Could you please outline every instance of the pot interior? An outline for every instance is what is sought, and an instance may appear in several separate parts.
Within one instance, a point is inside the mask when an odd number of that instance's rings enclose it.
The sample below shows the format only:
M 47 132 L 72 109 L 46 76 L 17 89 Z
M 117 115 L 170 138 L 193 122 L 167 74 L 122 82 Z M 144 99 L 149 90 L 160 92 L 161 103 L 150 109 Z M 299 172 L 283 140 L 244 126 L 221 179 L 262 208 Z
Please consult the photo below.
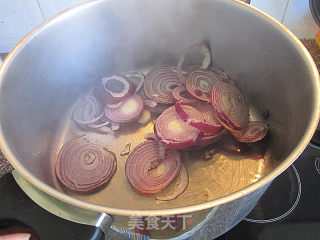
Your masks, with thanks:
M 126 209 L 166 209 L 187 206 L 212 200 L 225 196 L 252 184 L 270 173 L 292 153 L 301 140 L 311 136 L 305 136 L 314 115 L 317 87 L 310 63 L 299 46 L 277 23 L 239 2 L 219 0 L 155 1 L 146 0 L 134 1 L 109 1 L 94 1 L 62 14 L 41 27 L 19 45 L 4 65 L 0 77 L 2 81 L 0 92 L 0 121 L 2 134 L 7 145 L 0 147 L 10 149 L 16 159 L 8 159 L 16 166 L 17 162 L 23 165 L 27 172 L 50 186 L 79 199 L 106 207 Z M 238 155 L 219 150 L 210 161 L 201 160 L 201 153 L 193 152 L 182 152 L 183 160 L 189 171 L 190 181 L 188 188 L 178 199 L 167 202 L 156 202 L 153 196 L 141 196 L 132 189 L 125 176 L 124 165 L 127 157 L 118 155 L 127 143 L 131 143 L 132 148 L 142 141 L 145 133 L 152 132 L 153 122 L 143 127 L 131 126 L 124 128 L 114 137 L 86 132 L 86 137 L 92 141 L 106 146 L 117 154 L 117 172 L 109 184 L 95 193 L 82 195 L 67 191 L 57 182 L 54 172 L 58 152 L 64 142 L 82 134 L 70 119 L 73 107 L 102 77 L 133 70 L 147 71 L 156 66 L 176 66 L 179 56 L 186 47 L 202 42 L 211 46 L 213 61 L 212 65 L 225 71 L 245 96 L 250 108 L 250 120 L 262 120 L 265 112 L 269 112 L 269 117 L 266 121 L 270 128 L 268 137 L 256 146 L 265 151 L 264 158 L 258 160 L 252 155 Z M 227 149 L 232 139 L 227 136 L 218 146 Z M 175 184 L 171 185 L 161 196 L 172 191 Z

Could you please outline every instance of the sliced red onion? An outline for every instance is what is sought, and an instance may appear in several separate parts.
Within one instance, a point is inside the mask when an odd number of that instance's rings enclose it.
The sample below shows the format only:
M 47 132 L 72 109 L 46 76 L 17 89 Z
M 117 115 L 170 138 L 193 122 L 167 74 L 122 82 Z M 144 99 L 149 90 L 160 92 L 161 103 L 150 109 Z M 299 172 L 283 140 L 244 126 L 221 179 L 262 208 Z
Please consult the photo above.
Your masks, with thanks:
M 217 68 L 213 67 L 210 67 L 207 69 L 213 72 L 218 76 L 222 79 L 220 80 L 226 80 L 231 81 L 225 72 Z
M 213 110 L 211 106 L 207 104 L 200 104 L 195 108 L 191 106 L 188 106 L 190 113 L 191 111 L 196 118 L 192 118 L 184 109 L 180 102 L 175 103 L 175 109 L 178 114 L 182 120 L 191 126 L 205 133 L 214 134 L 216 134 L 220 132 L 222 128 L 221 124 L 218 121 L 214 115 L 214 114 Z
M 136 95 L 132 95 L 124 101 L 122 105 L 118 108 L 112 109 L 105 108 L 105 116 L 111 121 L 120 123 L 123 122 L 130 122 L 135 120 L 139 118 L 143 109 L 143 101 L 140 96 Z
M 172 105 L 157 104 L 155 107 L 149 108 L 148 108 L 150 112 L 154 113 L 159 114 L 163 113 L 165 110 L 172 106 Z
M 136 85 L 136 88 L 134 92 L 135 93 L 141 92 L 140 91 L 143 86 L 145 78 L 145 76 L 142 72 L 130 71 L 131 72 L 127 72 L 126 71 L 125 76 Z
M 120 102 L 113 104 L 107 104 L 104 106 L 110 109 L 112 109 L 120 107 L 123 103 L 125 101 L 120 101 Z
M 88 127 L 86 128 L 82 128 L 82 130 L 87 131 L 95 132 L 101 134 L 114 134 L 114 132 L 111 128 L 111 127 L 104 124 L 101 124 L 101 125 L 99 128 L 98 125 L 95 125 L 90 124 L 86 125 Z
M 0 240 L 29 240 L 31 236 L 31 234 L 29 233 L 16 233 L 12 234 L 9 234 L 0 236 Z
M 190 71 L 189 71 L 186 77 L 186 83 L 185 81 L 187 91 L 195 98 L 201 101 L 206 102 L 210 102 L 210 97 L 211 91 L 213 87 L 216 82 L 222 79 L 219 75 L 209 69 L 205 69 L 197 68 Z
M 146 123 L 150 122 L 151 118 L 151 114 L 150 111 L 149 111 L 145 109 L 144 109 L 139 120 L 138 119 L 138 123 L 143 124 L 148 124 Z
M 124 156 L 130 153 L 131 143 L 129 143 L 129 145 L 128 143 L 120 154 L 122 156 Z
M 104 119 L 104 114 L 103 109 L 101 105 L 95 97 L 91 95 L 89 95 L 85 97 L 83 101 L 78 104 L 75 108 L 72 114 L 72 117 L 75 123 L 83 130 L 88 131 L 92 131 L 97 132 L 103 134 L 107 134 L 112 133 L 108 127 L 109 121 L 106 119 Z
M 234 139 L 236 139 L 241 142 L 248 143 L 256 142 L 264 138 L 266 135 L 268 131 L 268 127 L 265 123 L 257 121 L 252 121 L 254 122 L 249 122 L 248 125 L 240 132 L 232 135 L 236 138 Z
M 181 82 L 180 84 L 177 74 L 172 70 L 172 67 L 159 67 L 153 69 L 147 74 L 146 79 L 143 86 L 145 95 L 150 99 L 160 104 L 171 104 L 175 102 L 175 101 L 172 95 L 172 90 L 176 87 L 181 86 Z
M 200 137 L 195 145 L 195 146 L 204 147 L 208 146 L 209 145 L 217 142 L 221 140 L 226 133 L 227 131 L 224 129 L 222 129 L 219 133 L 211 135 L 209 134 L 205 134 L 201 137 Z
M 101 146 L 91 143 L 86 138 L 81 137 L 64 144 L 59 153 L 56 165 L 56 175 L 58 179 L 64 186 L 73 191 L 78 192 L 89 192 L 101 186 L 110 180 L 116 169 L 116 160 L 111 152 L 104 150 Z
M 195 99 L 189 94 L 184 86 L 179 86 L 181 87 L 175 87 L 177 88 L 173 89 L 172 94 L 176 101 L 181 101 L 181 103 L 188 104 L 194 104 L 198 101 Z
M 158 141 L 158 139 L 154 133 L 148 133 L 143 137 L 147 140 L 153 140 Z
M 127 160 L 125 165 L 125 169 L 126 175 L 130 183 L 134 189 L 141 193 L 157 193 L 163 190 L 176 178 L 180 171 L 182 166 L 181 157 L 178 151 L 172 149 L 168 149 L 165 154 L 165 159 L 162 164 L 155 168 L 150 170 L 151 163 L 159 159 L 159 147 L 157 141 L 145 141 L 138 145 L 130 154 Z
M 191 53 L 194 51 L 199 51 L 204 57 L 201 67 L 203 69 L 207 69 L 209 66 L 211 62 L 211 53 L 209 49 L 206 45 L 202 44 L 196 44 L 198 45 L 194 45 L 188 48 L 183 52 L 178 61 L 177 69 L 177 73 L 178 77 L 181 82 L 185 82 L 185 78 L 183 74 L 182 66 L 186 55 Z
M 160 142 L 159 141 L 155 134 L 153 133 L 149 133 L 144 136 L 144 138 L 147 140 L 152 140 L 158 142 L 159 146 L 159 160 L 157 161 L 153 161 L 153 166 L 150 168 L 152 169 L 156 167 L 162 163 L 162 162 L 165 158 L 165 154 L 166 150 L 165 145 Z
M 72 117 L 75 122 L 79 125 L 84 125 L 94 123 L 98 121 L 102 118 L 103 114 L 103 109 L 101 105 L 94 96 L 90 95 L 86 96 L 85 96 L 84 100 L 79 103 L 75 108 L 72 114 Z
M 166 151 L 165 145 L 160 142 L 158 142 L 159 148 L 159 155 L 160 159 L 163 159 L 161 160 L 165 159 L 165 155 Z
M 144 101 L 144 105 L 147 107 L 150 112 L 155 113 L 161 113 L 167 109 L 169 107 L 173 105 L 171 103 L 170 105 L 164 104 L 158 104 L 158 103 L 154 101 L 149 99 L 145 94 L 144 91 L 140 91 L 139 95 L 141 96 Z
M 95 87 L 94 92 L 95 97 L 104 105 L 109 104 L 114 104 L 119 102 L 125 99 L 129 96 L 131 95 L 133 89 L 127 77 L 120 75 L 114 75 L 110 77 L 106 77 L 102 78 L 101 82 Z
M 173 200 L 180 196 L 186 189 L 188 187 L 189 181 L 188 172 L 187 170 L 183 165 L 180 172 L 180 180 L 178 185 L 172 193 L 166 196 L 156 196 L 155 198 L 156 200 L 167 201 Z
M 160 142 L 164 144 L 168 148 L 174 148 L 178 149 L 182 148 L 186 148 L 194 144 L 198 138 L 200 131 L 184 122 L 177 113 L 174 106 L 172 106 L 166 110 L 157 118 L 156 123 L 154 129 L 156 135 Z M 194 108 L 190 106 L 184 105 L 182 107 L 185 112 L 192 117 L 199 117 L 197 113 L 198 112 L 194 112 Z
M 157 106 L 157 103 L 154 101 L 147 99 L 145 99 L 144 102 L 147 107 L 153 108 Z
M 89 128 L 96 129 L 99 129 L 105 126 L 108 126 L 110 124 L 109 121 L 105 120 L 107 121 L 101 123 L 97 122 L 93 124 L 93 123 L 85 125 Z
M 228 81 L 217 81 L 212 89 L 211 96 L 212 107 L 216 110 L 216 116 L 220 123 L 228 129 L 233 129 L 231 130 L 239 131 L 243 128 L 248 124 L 249 114 L 249 110 L 243 95 L 232 82 Z
M 111 130 L 115 131 L 120 129 L 120 124 L 116 122 L 112 122 L 111 125 Z

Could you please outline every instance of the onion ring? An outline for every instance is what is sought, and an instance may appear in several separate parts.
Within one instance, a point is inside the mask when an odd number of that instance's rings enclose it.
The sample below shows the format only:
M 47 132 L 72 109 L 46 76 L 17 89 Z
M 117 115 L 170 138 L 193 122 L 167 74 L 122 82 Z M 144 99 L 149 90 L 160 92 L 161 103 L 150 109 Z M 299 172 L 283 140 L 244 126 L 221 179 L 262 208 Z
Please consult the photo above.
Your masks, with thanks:
M 222 127 L 218 120 L 217 121 L 213 111 L 213 110 L 211 106 L 207 104 L 200 104 L 196 107 L 188 106 L 189 110 L 189 112 L 193 112 L 193 115 L 197 118 L 193 118 L 185 111 L 180 102 L 175 103 L 175 109 L 180 118 L 189 125 L 201 131 L 202 132 L 211 134 L 211 135 L 219 133 L 221 131 Z
M 143 137 L 147 140 L 153 140 L 158 141 L 158 139 L 154 133 L 148 133 Z
M 143 101 L 140 96 L 136 95 L 132 95 L 124 101 L 122 105 L 118 108 L 113 109 L 105 108 L 105 116 L 111 121 L 120 123 L 123 122 L 130 122 L 135 120 L 139 118 L 143 109 Z
M 160 160 L 163 160 L 165 157 L 165 152 L 166 150 L 165 145 L 160 142 L 157 137 L 154 133 L 149 133 L 144 136 L 144 138 L 147 140 L 152 140 L 158 142 L 159 146 L 159 156 Z M 158 166 L 161 162 L 160 163 L 156 165 Z
M 135 93 L 141 92 L 140 91 L 143 86 L 145 78 L 145 76 L 142 72 L 130 71 L 125 73 L 125 76 L 136 85 L 136 88 L 134 92 Z
M 211 91 L 215 83 L 222 79 L 219 75 L 209 69 L 206 69 L 196 68 L 190 71 L 189 71 L 186 77 L 186 88 L 190 95 L 199 100 L 205 102 L 210 102 L 210 97 Z
M 254 122 L 249 122 L 248 124 L 241 132 L 237 133 L 233 133 L 233 135 L 235 138 L 237 140 L 241 142 L 248 143 L 256 142 L 264 138 L 266 135 L 268 131 L 268 127 L 265 123 L 257 121 L 252 121 Z
M 125 148 L 121 151 L 123 152 L 120 152 L 120 156 L 124 156 L 130 153 L 131 143 L 127 144 L 126 144 Z
M 110 109 L 112 109 L 120 107 L 123 103 L 125 101 L 121 101 L 119 102 L 118 102 L 114 104 L 107 104 L 104 106 Z
M 165 111 L 165 110 L 171 106 L 173 105 L 171 104 L 168 105 L 164 104 L 159 104 L 156 102 L 152 100 L 148 99 L 149 98 L 145 95 L 144 91 L 140 91 L 140 95 L 144 101 L 145 108 L 146 106 L 150 112 L 155 113 L 161 113 Z
M 228 81 L 217 81 L 212 89 L 211 96 L 212 107 L 216 110 L 216 116 L 220 123 L 224 126 L 229 130 L 241 131 L 248 123 L 249 117 L 249 110 L 244 97 L 240 91 L 236 87 L 232 82 Z
M 121 129 L 120 128 L 120 124 L 116 122 L 111 122 L 111 130 L 114 131 Z
M 150 170 L 150 167 L 153 161 L 156 161 L 159 157 L 159 147 L 156 141 L 149 140 L 143 142 L 133 149 L 128 158 L 125 165 L 125 171 L 127 178 L 131 185 L 136 190 L 141 193 L 157 193 L 161 191 L 167 187 L 178 175 L 181 169 L 182 165 L 181 157 L 178 151 L 171 149 L 167 150 L 165 154 L 165 160 L 157 168 Z
M 120 75 L 114 75 L 110 77 L 106 77 L 102 78 L 101 82 L 96 86 L 93 92 L 95 96 L 103 105 L 110 104 L 114 104 L 119 102 L 125 99 L 131 95 L 133 90 L 132 86 L 129 81 L 127 77 Z
M 154 107 L 150 108 L 148 108 L 149 111 L 153 113 L 160 114 L 162 113 L 167 109 L 173 105 L 171 105 L 158 104 Z
M 80 137 L 63 145 L 59 152 L 58 159 L 56 165 L 56 175 L 58 179 L 64 186 L 73 191 L 78 192 L 89 192 L 101 186 L 110 180 L 116 169 L 116 160 L 111 152 L 105 151 L 101 146 L 90 143 L 87 139 Z
M 76 106 L 72 113 L 72 117 L 74 122 L 83 130 L 88 131 L 93 131 L 98 133 L 107 134 L 112 133 L 111 129 L 110 129 L 106 126 L 110 123 L 109 122 L 108 120 L 104 119 L 104 113 L 101 105 L 95 97 L 91 95 L 87 95 L 89 96 L 85 96 L 84 100 L 77 105 Z
M 174 148 L 178 149 L 182 148 L 186 148 L 194 144 L 197 140 L 199 136 L 200 132 L 199 130 L 189 125 L 183 121 L 177 113 L 174 106 L 172 106 L 164 111 L 157 119 L 154 127 L 154 131 L 156 135 L 160 142 L 164 144 L 168 148 Z M 182 107 L 184 111 L 192 117 L 200 119 L 198 112 L 194 112 L 194 108 L 190 106 L 184 105 Z
M 180 86 L 173 89 L 172 94 L 176 101 L 181 101 L 181 103 L 186 104 L 191 104 L 191 105 L 196 103 L 198 101 L 195 99 L 189 94 L 184 86 Z
M 174 88 L 182 85 L 179 81 L 177 74 L 172 70 L 172 67 L 160 67 L 150 70 L 146 77 L 146 79 L 143 86 L 145 95 L 150 99 L 160 104 L 173 104 L 175 101 L 172 95 L 172 91 Z
M 101 105 L 94 96 L 90 95 L 86 96 L 85 96 L 84 100 L 79 103 L 74 109 L 72 113 L 72 117 L 75 122 L 79 125 L 84 125 L 94 123 L 98 121 L 102 118 L 103 114 L 103 109 Z
M 202 44 L 197 44 L 188 48 L 183 52 L 178 61 L 177 69 L 177 73 L 178 77 L 181 82 L 185 82 L 185 77 L 183 76 L 183 72 L 182 67 L 184 60 L 185 56 L 195 50 L 199 51 L 204 57 L 201 67 L 203 69 L 207 69 L 209 66 L 211 62 L 211 53 L 209 49 L 206 45 Z
M 188 187 L 189 181 L 188 172 L 187 170 L 183 165 L 180 172 L 180 180 L 178 185 L 172 193 L 166 196 L 156 196 L 155 198 L 156 200 L 167 201 L 173 200 L 180 196 L 186 189 Z
M 217 142 L 221 140 L 226 133 L 227 131 L 224 129 L 223 129 L 217 134 L 213 135 L 205 134 L 201 137 L 200 137 L 195 145 L 196 146 L 201 147 L 205 147 L 209 145 Z

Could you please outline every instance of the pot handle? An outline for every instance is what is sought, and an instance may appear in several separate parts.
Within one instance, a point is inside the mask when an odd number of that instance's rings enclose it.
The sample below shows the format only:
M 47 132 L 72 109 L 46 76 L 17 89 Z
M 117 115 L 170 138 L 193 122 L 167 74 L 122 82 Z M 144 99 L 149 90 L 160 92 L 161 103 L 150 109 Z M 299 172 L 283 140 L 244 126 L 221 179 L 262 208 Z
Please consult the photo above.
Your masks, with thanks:
M 100 229 L 104 235 L 106 235 L 110 228 L 113 222 L 113 220 L 111 216 L 106 214 L 107 213 L 101 213 L 99 216 L 95 225 L 95 227 L 100 228 Z
M 105 213 L 93 212 L 64 203 L 59 200 L 49 196 L 45 193 L 33 186 L 14 171 L 13 175 L 9 173 L 0 178 L 0 194 L 4 193 L 6 197 L 0 197 L 0 227 L 9 226 L 15 227 L 24 226 L 28 229 L 23 231 L 29 231 L 40 239 L 66 239 L 73 240 L 80 239 L 103 240 L 110 235 L 109 229 L 114 219 Z
M 51 196 L 46 192 L 41 190 L 34 186 L 22 177 L 17 171 L 13 171 L 12 174 L 16 182 L 25 193 L 36 203 L 43 208 L 57 216 L 64 219 L 77 223 L 95 227 L 104 234 L 106 234 L 111 226 L 113 222 L 113 218 L 109 215 L 105 213 L 101 213 L 74 206 Z

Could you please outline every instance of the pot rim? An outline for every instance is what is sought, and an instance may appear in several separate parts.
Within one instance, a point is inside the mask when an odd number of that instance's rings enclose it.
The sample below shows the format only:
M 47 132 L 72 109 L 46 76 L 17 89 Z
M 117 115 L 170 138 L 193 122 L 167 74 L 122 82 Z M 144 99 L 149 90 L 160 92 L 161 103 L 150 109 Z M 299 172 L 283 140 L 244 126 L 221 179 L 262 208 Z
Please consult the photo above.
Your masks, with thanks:
M 37 178 L 32 174 L 18 161 L 13 153 L 9 148 L 2 131 L 0 131 L 0 145 L 1 149 L 8 160 L 19 174 L 32 184 L 53 197 L 61 200 L 76 206 L 98 212 L 104 212 L 109 214 L 118 215 L 156 216 L 165 215 L 183 214 L 212 208 L 229 202 L 242 197 L 256 190 L 274 179 L 289 167 L 299 156 L 304 150 L 310 141 L 317 127 L 320 114 L 320 99 L 319 72 L 309 52 L 294 34 L 277 20 L 258 9 L 252 6 L 237 0 L 232 0 L 225 3 L 231 4 L 235 7 L 240 7 L 245 11 L 249 11 L 256 14 L 259 17 L 264 17 L 265 21 L 279 29 L 287 38 L 295 44 L 301 55 L 308 64 L 309 71 L 313 77 L 314 86 L 313 90 L 315 94 L 314 104 L 312 117 L 313 121 L 310 121 L 304 136 L 281 164 L 268 174 L 254 183 L 242 189 L 223 197 L 203 203 L 183 207 L 167 209 L 140 210 L 126 209 L 107 207 L 82 201 L 74 198 L 63 193 L 48 185 Z M 62 18 L 88 7 L 107 0 L 87 0 L 83 2 L 65 10 L 48 19 L 38 26 L 23 38 L 14 48 L 5 59 L 0 68 L 0 88 L 3 81 L 3 77 L 7 66 L 11 63 L 19 52 L 35 35 Z

